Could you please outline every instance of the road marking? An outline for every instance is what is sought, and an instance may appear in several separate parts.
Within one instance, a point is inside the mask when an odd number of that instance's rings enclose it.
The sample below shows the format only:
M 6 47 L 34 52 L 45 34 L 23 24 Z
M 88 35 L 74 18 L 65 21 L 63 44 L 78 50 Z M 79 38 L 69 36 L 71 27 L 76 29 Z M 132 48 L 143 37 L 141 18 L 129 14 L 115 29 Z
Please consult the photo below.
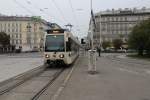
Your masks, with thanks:
M 62 84 L 58 89 L 54 95 L 51 100 L 57 100 L 58 97 L 65 87 L 67 83 L 71 77 L 72 73 L 73 73 L 74 67 L 72 67 L 71 71 L 69 73 Z
M 146 70 L 144 71 L 148 74 L 150 74 L 150 70 Z
M 121 71 L 123 71 L 135 74 L 139 74 L 139 72 L 133 71 L 127 69 L 121 68 L 118 69 Z

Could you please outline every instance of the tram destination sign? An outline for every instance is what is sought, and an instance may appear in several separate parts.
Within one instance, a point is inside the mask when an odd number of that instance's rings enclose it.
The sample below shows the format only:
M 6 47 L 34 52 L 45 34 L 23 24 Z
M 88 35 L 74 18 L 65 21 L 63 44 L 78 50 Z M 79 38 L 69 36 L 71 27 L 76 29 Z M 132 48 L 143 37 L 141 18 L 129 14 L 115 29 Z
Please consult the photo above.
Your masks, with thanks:
M 54 29 L 56 30 L 52 29 L 54 30 L 47 30 L 47 33 L 50 34 L 63 34 L 65 30 L 63 29 Z

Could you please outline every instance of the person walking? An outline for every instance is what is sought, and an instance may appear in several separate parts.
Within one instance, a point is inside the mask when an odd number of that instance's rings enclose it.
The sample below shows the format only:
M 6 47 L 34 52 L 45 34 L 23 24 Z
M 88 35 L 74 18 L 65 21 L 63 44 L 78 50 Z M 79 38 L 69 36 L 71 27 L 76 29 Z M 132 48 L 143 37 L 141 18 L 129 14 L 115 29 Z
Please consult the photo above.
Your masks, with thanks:
M 99 57 L 101 56 L 101 48 L 99 46 L 97 49 Z

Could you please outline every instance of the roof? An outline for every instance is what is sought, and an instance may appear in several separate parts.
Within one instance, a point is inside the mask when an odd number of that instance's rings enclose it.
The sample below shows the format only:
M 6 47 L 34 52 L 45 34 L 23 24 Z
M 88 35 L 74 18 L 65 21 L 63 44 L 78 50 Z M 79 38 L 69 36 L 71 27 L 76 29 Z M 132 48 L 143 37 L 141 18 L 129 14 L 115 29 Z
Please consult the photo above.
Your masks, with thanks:
M 18 16 L 0 16 L 0 21 L 40 21 L 44 23 L 44 24 L 48 24 L 47 23 L 44 19 L 39 18 L 41 17 L 39 16 L 26 17 Z
M 117 10 L 113 10 L 115 9 L 110 10 L 102 11 L 95 14 L 95 17 L 97 17 L 101 15 L 102 16 L 125 16 L 132 15 L 132 16 L 136 15 L 134 16 L 139 15 L 150 15 L 150 9 L 149 8 L 145 9 L 147 8 L 143 9 L 131 9 Z

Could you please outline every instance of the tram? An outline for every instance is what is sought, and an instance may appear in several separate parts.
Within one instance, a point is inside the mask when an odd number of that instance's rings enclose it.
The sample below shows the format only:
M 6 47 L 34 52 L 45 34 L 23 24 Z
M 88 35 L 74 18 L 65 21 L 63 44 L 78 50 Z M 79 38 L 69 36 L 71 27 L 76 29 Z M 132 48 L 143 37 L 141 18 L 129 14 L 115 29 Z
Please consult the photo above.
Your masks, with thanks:
M 79 55 L 79 48 L 81 47 L 80 43 L 77 38 L 74 37 L 71 32 L 65 29 L 49 29 L 51 30 L 47 30 L 47 34 L 45 35 L 44 46 L 44 64 L 50 64 L 48 65 L 55 64 L 62 64 L 69 65 L 73 63 Z

